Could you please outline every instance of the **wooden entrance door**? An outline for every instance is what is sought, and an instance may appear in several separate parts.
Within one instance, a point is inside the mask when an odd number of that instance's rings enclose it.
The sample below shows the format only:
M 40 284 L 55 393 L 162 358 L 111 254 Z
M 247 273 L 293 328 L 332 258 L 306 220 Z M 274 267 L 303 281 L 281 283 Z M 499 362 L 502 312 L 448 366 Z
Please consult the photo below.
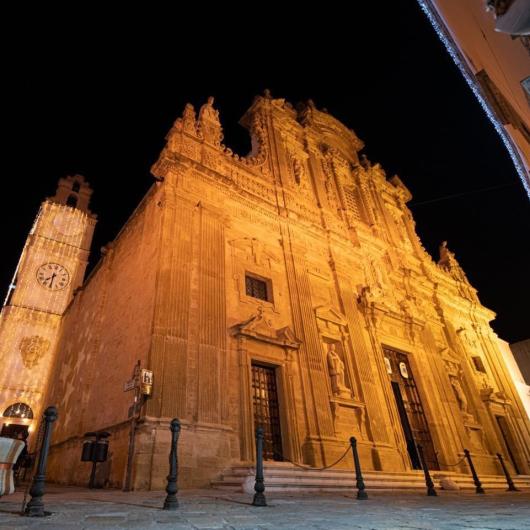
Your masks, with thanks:
M 384 353 L 392 372 L 390 375 L 392 387 L 404 434 L 411 463 L 413 469 L 421 469 L 420 459 L 416 448 L 418 444 L 422 446 L 426 463 L 429 469 L 440 469 L 427 422 L 412 371 L 406 355 L 388 348 L 384 348 Z
M 282 461 L 282 445 L 280 419 L 279 404 L 276 380 L 276 372 L 275 368 L 264 366 L 257 364 L 252 364 L 252 389 L 253 401 L 254 423 L 255 428 L 261 426 L 264 430 L 264 459 L 269 460 Z

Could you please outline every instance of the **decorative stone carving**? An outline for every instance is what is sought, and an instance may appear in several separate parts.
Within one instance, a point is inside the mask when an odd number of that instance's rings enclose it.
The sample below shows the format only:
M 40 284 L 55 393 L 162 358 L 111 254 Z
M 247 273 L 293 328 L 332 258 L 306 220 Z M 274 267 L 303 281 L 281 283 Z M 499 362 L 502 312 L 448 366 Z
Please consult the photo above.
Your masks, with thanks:
M 279 262 L 278 258 L 269 250 L 269 246 L 265 244 L 257 238 L 248 238 L 233 239 L 230 243 L 233 247 L 246 253 L 247 261 L 252 261 L 259 267 L 271 267 L 272 262 Z
M 345 368 L 344 363 L 335 349 L 335 344 L 332 343 L 328 345 L 327 361 L 333 394 L 336 396 L 350 398 L 351 396 L 351 390 L 346 386 L 345 375 Z
M 39 336 L 35 335 L 30 337 L 26 337 L 21 340 L 19 347 L 22 357 L 24 365 L 29 369 L 33 368 L 47 352 L 51 344 L 49 340 Z
M 181 121 L 182 130 L 194 136 L 198 135 L 197 134 L 196 115 L 194 107 L 189 103 L 187 103 L 184 109 Z
M 468 414 L 468 401 L 464 391 L 458 378 L 451 375 L 450 379 L 460 410 L 464 413 Z
M 447 241 L 443 241 L 439 247 L 439 256 L 438 265 L 444 270 L 451 274 L 454 279 L 468 283 L 467 278 L 463 270 L 460 266 L 456 258 L 454 253 L 448 249 L 447 245 Z
M 266 316 L 264 307 L 259 305 L 255 314 L 248 319 L 240 323 L 233 326 L 236 335 L 249 337 L 282 346 L 286 348 L 294 349 L 298 349 L 301 343 L 296 337 L 293 332 L 288 326 L 277 329 L 273 327 L 271 319 Z
M 199 114 L 199 129 L 205 142 L 209 143 L 215 146 L 220 146 L 223 138 L 222 129 L 219 117 L 219 113 L 213 106 L 214 98 L 210 96 L 208 99 L 206 104 L 202 105 Z

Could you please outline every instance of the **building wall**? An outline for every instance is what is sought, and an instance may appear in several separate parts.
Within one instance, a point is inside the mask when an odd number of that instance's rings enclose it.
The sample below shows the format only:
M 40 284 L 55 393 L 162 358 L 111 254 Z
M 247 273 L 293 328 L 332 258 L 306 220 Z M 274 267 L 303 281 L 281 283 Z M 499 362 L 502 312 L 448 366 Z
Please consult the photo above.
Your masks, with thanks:
M 530 385 L 530 339 L 525 340 L 521 341 L 509 345 L 526 384 Z
M 159 204 L 160 190 L 154 185 L 116 239 L 105 247 L 100 261 L 81 290 L 77 292 L 63 319 L 54 373 L 51 379 L 47 402 L 57 405 L 59 418 L 55 424 L 48 471 L 50 480 L 80 484 L 88 483 L 91 463 L 80 463 L 82 441 L 85 432 L 105 429 L 111 433 L 109 449 L 110 461 L 105 467 L 110 486 L 122 486 L 127 456 L 129 426 L 128 411 L 133 399 L 133 392 L 124 392 L 124 384 L 131 378 L 135 363 L 140 360 L 142 366 L 146 366 L 153 321 L 154 298 L 159 247 L 161 210 Z
M 521 84 L 523 80 L 528 79 L 530 70 L 530 53 L 528 36 L 513 35 L 495 30 L 495 15 L 493 11 L 487 11 L 485 2 L 481 0 L 419 0 L 420 5 L 428 12 L 437 29 L 447 38 L 465 72 L 483 99 L 490 114 L 495 117 L 495 124 L 505 141 L 528 194 L 530 195 L 530 113 L 528 95 Z
M 153 170 L 158 183 L 70 307 L 65 318 L 53 393 L 64 421 L 56 430 L 50 468 L 54 480 L 80 481 L 79 437 L 85 430 L 106 429 L 113 432 L 110 482 L 117 485 L 125 463 L 127 395 L 120 389 L 137 357 L 154 373 L 153 393 L 143 406 L 135 446 L 132 481 L 136 489 L 161 489 L 166 483 L 170 420 L 176 416 L 182 423 L 179 449 L 180 487 L 205 486 L 231 464 L 254 461 L 254 415 L 251 378 L 252 363 L 276 368 L 283 457 L 317 467 L 332 463 L 346 451 L 350 435 L 356 436 L 364 469 L 404 472 L 412 467 L 390 377 L 413 386 L 441 469 L 453 470 L 465 447 L 471 450 L 479 473 L 500 473 L 495 452 L 506 452 L 497 417 L 501 417 L 519 472 L 528 472 L 530 424 L 521 413 L 521 403 L 500 356 L 498 341 L 489 324 L 494 314 L 480 304 L 477 294 L 445 243 L 441 246 L 438 264 L 423 249 L 406 203 L 412 196 L 398 177 L 388 178 L 380 166 L 357 156 L 363 145 L 354 133 L 310 102 L 297 111 L 284 99 L 272 99 L 268 94 L 257 98 L 242 120 L 252 136 L 252 153 L 242 158 L 221 145 L 221 125 L 211 101 L 201 107 L 198 119 L 189 104 L 168 135 L 167 144 Z M 263 279 L 271 292 L 266 301 L 247 294 L 245 276 Z M 405 359 L 405 367 L 388 370 L 388 355 Z M 330 369 L 334 364 L 330 344 L 340 359 L 342 380 Z
M 527 384 L 524 379 L 514 353 L 511 348 L 508 342 L 499 339 L 502 354 L 514 385 L 517 390 L 526 412 L 527 417 L 530 418 L 530 385 Z

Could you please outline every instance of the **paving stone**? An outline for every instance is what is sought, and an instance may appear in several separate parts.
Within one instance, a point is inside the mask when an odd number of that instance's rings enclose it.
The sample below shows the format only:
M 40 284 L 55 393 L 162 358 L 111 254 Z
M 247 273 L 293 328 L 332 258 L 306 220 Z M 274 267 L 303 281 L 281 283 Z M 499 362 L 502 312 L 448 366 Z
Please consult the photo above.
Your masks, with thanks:
M 489 494 L 482 496 L 459 492 L 441 492 L 438 497 L 432 498 L 412 493 L 370 493 L 369 501 L 358 501 L 351 496 L 327 494 L 300 495 L 275 493 L 267 496 L 268 507 L 252 507 L 250 496 L 238 493 L 222 494 L 212 489 L 179 492 L 180 509 L 173 511 L 161 510 L 165 496 L 160 492 L 125 492 L 109 490 L 90 491 L 82 488 L 62 488 L 51 486 L 44 499 L 46 510 L 53 512 L 48 518 L 26 518 L 19 515 L 22 499 L 21 493 L 0 499 L 0 530 L 29 529 L 49 529 L 58 530 L 131 528 L 146 530 L 161 528 L 181 530 L 368 530 L 454 530 L 458 528 L 476 530 L 530 530 L 530 492 Z

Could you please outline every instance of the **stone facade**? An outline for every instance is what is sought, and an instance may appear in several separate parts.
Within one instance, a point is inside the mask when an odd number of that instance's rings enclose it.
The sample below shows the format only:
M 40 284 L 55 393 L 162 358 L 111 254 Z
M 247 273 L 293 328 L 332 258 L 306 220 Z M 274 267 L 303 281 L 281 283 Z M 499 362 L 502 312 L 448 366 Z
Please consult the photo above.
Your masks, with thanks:
M 268 94 L 257 97 L 241 121 L 252 137 L 252 151 L 243 158 L 224 146 L 219 115 L 210 98 L 197 115 L 189 104 L 167 136 L 167 143 L 152 171 L 157 180 L 64 313 L 47 402 L 56 404 L 60 415 L 55 428 L 48 475 L 55 481 L 85 484 L 91 466 L 79 462 L 84 431 L 109 430 L 111 460 L 101 470 L 101 480 L 120 487 L 127 473 L 132 393 L 123 391 L 136 362 L 154 373 L 153 394 L 141 401 L 129 469 L 134 489 L 161 489 L 166 482 L 170 419 L 177 416 L 183 424 L 179 450 L 181 487 L 205 486 L 229 466 L 253 462 L 255 424 L 266 423 L 268 457 L 321 467 L 341 457 L 351 435 L 357 436 L 361 460 L 366 470 L 405 471 L 417 466 L 415 443 L 422 442 L 431 467 L 453 470 L 465 447 L 471 450 L 478 472 L 500 474 L 495 452 L 502 452 L 514 472 L 528 473 L 530 426 L 500 355 L 498 341 L 489 324 L 495 313 L 483 307 L 446 242 L 441 245 L 439 263 L 434 262 L 419 242 L 407 203 L 412 196 L 397 176 L 388 179 L 381 167 L 358 155 L 363 145 L 355 133 L 310 102 L 297 108 Z

